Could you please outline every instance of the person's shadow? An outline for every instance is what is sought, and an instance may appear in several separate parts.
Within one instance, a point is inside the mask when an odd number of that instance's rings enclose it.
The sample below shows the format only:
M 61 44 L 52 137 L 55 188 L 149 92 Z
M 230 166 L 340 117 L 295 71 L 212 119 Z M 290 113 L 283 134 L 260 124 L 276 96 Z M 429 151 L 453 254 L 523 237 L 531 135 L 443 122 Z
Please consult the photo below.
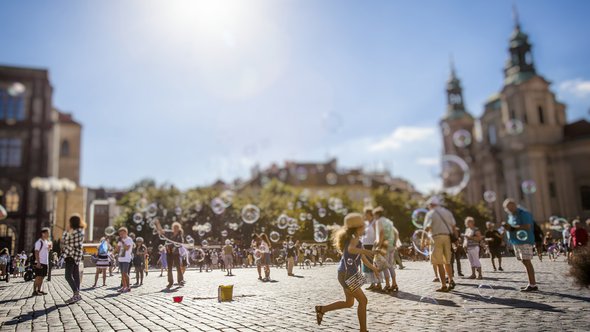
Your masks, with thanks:
M 402 291 L 398 291 L 391 294 L 391 296 L 399 299 L 416 302 L 420 303 L 423 298 L 423 297 L 418 295 Z M 435 299 L 439 306 L 440 305 L 450 307 L 459 307 L 459 305 L 453 301 L 452 300 L 442 299 Z
M 10 320 L 3 323 L 5 325 L 15 325 L 32 320 L 36 318 L 41 316 L 46 315 L 60 308 L 67 306 L 67 304 L 62 304 L 60 305 L 56 305 L 52 307 L 45 309 L 35 310 L 27 312 L 29 313 L 24 313 L 20 315 L 15 317 Z
M 560 310 L 553 306 L 543 303 L 526 300 L 522 299 L 508 298 L 501 298 L 497 297 L 487 298 L 464 292 L 454 291 L 453 293 L 460 296 L 465 300 L 480 301 L 493 304 L 496 304 L 509 307 L 521 309 L 534 309 L 542 311 L 551 312 L 557 312 L 562 313 L 565 311 Z

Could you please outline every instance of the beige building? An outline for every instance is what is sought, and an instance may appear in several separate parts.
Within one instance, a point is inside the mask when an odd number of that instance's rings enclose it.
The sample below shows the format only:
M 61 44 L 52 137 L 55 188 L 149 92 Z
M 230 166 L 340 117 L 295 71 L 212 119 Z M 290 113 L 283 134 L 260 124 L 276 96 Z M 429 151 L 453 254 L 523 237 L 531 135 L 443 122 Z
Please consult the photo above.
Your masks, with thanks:
M 545 221 L 554 215 L 569 218 L 579 216 L 585 218 L 590 217 L 590 123 L 584 120 L 567 124 L 566 106 L 557 100 L 551 89 L 551 83 L 536 71 L 528 38 L 517 21 L 509 42 L 509 57 L 504 68 L 505 78 L 503 89 L 486 102 L 483 115 L 476 120 L 464 107 L 461 83 L 453 67 L 447 84 L 448 106 L 447 111 L 440 123 L 443 134 L 444 154 L 460 156 L 468 166 L 469 180 L 462 191 L 468 201 L 474 203 L 482 200 L 486 191 L 494 192 L 497 200 L 489 205 L 499 221 L 503 218 L 502 201 L 507 197 L 515 198 L 532 211 L 537 221 Z M 465 172 L 452 161 L 443 168 L 443 182 L 446 189 L 454 187 L 464 178 Z

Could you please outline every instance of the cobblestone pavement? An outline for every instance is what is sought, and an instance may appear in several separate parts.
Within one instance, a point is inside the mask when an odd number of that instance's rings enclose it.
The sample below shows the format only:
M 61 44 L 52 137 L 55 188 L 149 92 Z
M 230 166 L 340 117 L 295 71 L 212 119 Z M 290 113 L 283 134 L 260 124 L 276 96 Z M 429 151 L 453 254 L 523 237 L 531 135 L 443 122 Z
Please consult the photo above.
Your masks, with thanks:
M 143 286 L 134 289 L 129 293 L 120 295 L 115 291 L 120 281 L 118 274 L 107 279 L 107 286 L 92 289 L 93 278 L 92 269 L 88 267 L 82 283 L 82 301 L 67 307 L 63 302 L 72 295 L 64 279 L 62 270 L 56 272 L 52 281 L 44 284 L 50 295 L 31 297 L 32 283 L 13 278 L 8 285 L 0 281 L 0 331 L 103 331 L 122 330 L 145 331 L 165 330 L 174 331 L 353 331 L 358 328 L 355 309 L 346 309 L 325 314 L 323 326 L 317 327 L 313 310 L 314 305 L 327 303 L 342 299 L 342 290 L 336 279 L 336 266 L 330 265 L 303 270 L 296 268 L 297 277 L 287 277 L 284 269 L 272 269 L 273 282 L 265 283 L 258 281 L 255 269 L 236 269 L 233 277 L 225 277 L 220 270 L 208 273 L 191 270 L 186 272 L 187 286 L 165 293 L 166 278 L 155 271 L 150 272 Z M 516 330 L 520 331 L 561 330 L 590 331 L 590 291 L 577 289 L 565 275 L 568 265 L 564 262 L 534 261 L 541 292 L 524 294 L 517 291 L 518 287 L 524 285 L 526 276 L 519 263 L 513 257 L 504 261 L 505 272 L 489 272 L 491 267 L 488 259 L 483 260 L 484 280 L 459 280 L 455 292 L 445 294 L 435 293 L 431 266 L 424 262 L 408 262 L 405 270 L 397 270 L 400 292 L 393 296 L 368 292 L 368 325 L 370 331 L 399 331 Z M 217 303 L 217 288 L 220 284 L 234 284 L 234 302 Z M 490 300 L 486 289 L 478 292 L 478 285 L 491 285 Z M 172 296 L 185 296 L 182 303 L 173 303 Z M 469 264 L 463 259 L 464 267 Z

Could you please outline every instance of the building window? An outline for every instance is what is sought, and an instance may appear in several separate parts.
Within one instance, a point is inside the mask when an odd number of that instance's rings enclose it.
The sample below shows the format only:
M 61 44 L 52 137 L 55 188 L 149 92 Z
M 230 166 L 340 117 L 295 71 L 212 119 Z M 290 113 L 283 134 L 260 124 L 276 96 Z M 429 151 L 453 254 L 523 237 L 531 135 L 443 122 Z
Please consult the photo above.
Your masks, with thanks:
M 6 192 L 5 197 L 5 207 L 8 213 L 9 212 L 18 212 L 19 208 L 20 199 L 19 194 L 15 186 L 13 186 Z
M 22 147 L 22 140 L 18 138 L 0 138 L 0 167 L 21 167 Z
M 69 141 L 65 140 L 63 141 L 62 142 L 60 148 L 60 156 L 65 157 L 69 156 L 70 154 L 70 146 Z
M 488 139 L 490 144 L 492 145 L 496 145 L 497 141 L 497 136 L 496 129 L 494 125 L 490 125 L 488 128 Z
M 580 189 L 582 205 L 582 209 L 585 210 L 590 210 L 590 186 L 582 186 Z
M 555 183 L 551 181 L 550 183 L 549 181 L 549 193 L 551 198 L 556 198 L 556 190 Z
M 18 94 L 10 93 L 8 89 L 4 88 L 0 88 L 0 120 L 16 121 L 20 121 L 24 120 L 25 116 L 25 103 L 24 94 Z
M 0 227 L 0 249 L 3 248 L 7 248 L 10 250 L 10 254 L 14 254 L 16 237 L 13 228 L 9 227 L 5 224 L 1 224 Z
M 540 105 L 538 108 L 539 122 L 540 124 L 544 124 L 545 123 L 544 116 L 544 112 L 542 107 Z

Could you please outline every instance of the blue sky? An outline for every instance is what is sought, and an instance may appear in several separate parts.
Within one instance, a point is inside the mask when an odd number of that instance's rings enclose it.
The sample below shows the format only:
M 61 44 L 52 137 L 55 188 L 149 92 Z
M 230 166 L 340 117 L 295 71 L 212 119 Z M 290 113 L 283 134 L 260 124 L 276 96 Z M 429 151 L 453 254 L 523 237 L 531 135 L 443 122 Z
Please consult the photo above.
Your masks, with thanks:
M 513 28 L 512 1 L 278 1 L 114 1 L 54 1 L 3 1 L 0 5 L 0 29 L 3 34 L 0 64 L 49 68 L 54 90 L 55 106 L 74 115 L 84 125 L 83 136 L 82 184 L 90 186 L 126 186 L 145 176 L 173 183 L 183 188 L 210 183 L 219 178 L 247 177 L 253 164 L 264 166 L 285 160 L 320 161 L 337 156 L 341 167 L 390 168 L 394 175 L 408 178 L 423 190 L 436 186 L 435 170 L 441 150 L 438 121 L 446 110 L 444 88 L 449 72 L 449 54 L 453 54 L 469 111 L 479 116 L 486 98 L 501 88 L 509 36 Z M 568 105 L 568 120 L 587 118 L 590 105 L 590 45 L 588 41 L 590 1 L 516 1 L 524 31 L 530 35 L 538 73 L 550 80 L 559 99 Z

